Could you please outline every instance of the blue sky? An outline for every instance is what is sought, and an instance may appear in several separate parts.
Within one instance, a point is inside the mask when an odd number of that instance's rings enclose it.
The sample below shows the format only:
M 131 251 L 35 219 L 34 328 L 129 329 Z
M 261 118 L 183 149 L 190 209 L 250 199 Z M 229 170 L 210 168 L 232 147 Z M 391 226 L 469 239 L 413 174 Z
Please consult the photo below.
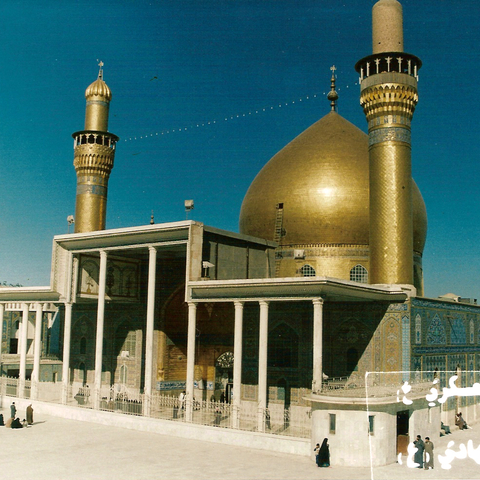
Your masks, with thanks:
M 49 285 L 52 236 L 67 233 L 67 216 L 74 213 L 76 177 L 73 165 L 73 132 L 84 129 L 85 89 L 98 75 L 97 59 L 104 61 L 104 78 L 113 92 L 109 130 L 120 137 L 108 193 L 107 228 L 148 224 L 153 209 L 156 223 L 185 219 L 184 199 L 195 199 L 195 208 L 189 218 L 236 232 L 242 198 L 259 169 L 282 147 L 330 110 L 325 95 L 329 88 L 331 65 L 336 64 L 340 114 L 366 132 L 366 122 L 359 104 L 358 76 L 354 69 L 356 61 L 371 53 L 371 8 L 375 1 L 273 0 L 52 1 L 7 1 L 0 6 L 2 57 L 0 69 L 0 281 L 30 285 Z M 405 50 L 422 58 L 419 88 L 420 99 L 412 126 L 413 174 L 426 202 L 429 222 L 424 261 L 426 295 L 434 297 L 449 292 L 480 299 L 479 187 L 480 164 L 478 79 L 480 75 L 480 8 L 477 2 L 446 0 L 403 0 Z

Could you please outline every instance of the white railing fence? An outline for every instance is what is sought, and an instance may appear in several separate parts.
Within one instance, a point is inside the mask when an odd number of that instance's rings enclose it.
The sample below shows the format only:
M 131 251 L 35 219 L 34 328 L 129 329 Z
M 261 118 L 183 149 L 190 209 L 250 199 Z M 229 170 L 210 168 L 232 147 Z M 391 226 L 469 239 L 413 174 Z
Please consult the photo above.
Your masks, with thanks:
M 223 428 L 233 428 L 249 431 L 256 431 L 260 430 L 267 433 L 305 438 L 309 438 L 311 434 L 311 407 L 297 406 L 291 406 L 287 409 L 281 404 L 273 404 L 267 409 L 259 410 L 256 401 L 242 401 L 238 412 L 234 412 L 234 406 L 229 403 L 205 400 L 199 401 L 194 399 L 192 407 L 192 423 Z M 142 416 L 180 422 L 185 422 L 187 405 L 186 400 L 180 400 L 178 396 L 163 394 L 155 391 L 149 399 L 144 394 L 131 390 L 127 390 L 118 385 L 102 387 L 99 394 L 98 405 L 98 410 L 130 415 Z M 69 385 L 65 394 L 62 383 L 54 382 L 40 382 L 35 386 L 36 400 L 61 404 L 66 397 L 66 405 L 76 406 L 82 408 L 95 408 L 94 393 L 93 389 L 88 385 L 74 384 Z M 0 377 L 0 395 L 21 398 L 31 398 L 31 382 L 26 380 L 24 391 L 20 392 L 19 378 Z

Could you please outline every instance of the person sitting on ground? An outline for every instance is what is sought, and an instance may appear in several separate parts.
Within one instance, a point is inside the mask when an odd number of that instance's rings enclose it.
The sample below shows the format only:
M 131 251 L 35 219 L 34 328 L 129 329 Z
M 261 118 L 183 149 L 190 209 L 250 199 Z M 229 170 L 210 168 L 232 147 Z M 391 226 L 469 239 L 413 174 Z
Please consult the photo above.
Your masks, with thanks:
M 455 423 L 459 428 L 460 430 L 467 429 L 468 427 L 465 421 L 462 416 L 462 414 L 460 411 L 457 415 L 456 413 Z
M 4 426 L 5 425 L 4 420 L 3 414 L 0 414 L 0 426 Z
M 19 418 L 18 417 L 14 419 L 11 425 L 11 428 L 14 429 L 18 429 L 23 428 L 23 426 Z
M 445 436 L 446 435 L 451 434 L 451 431 L 449 426 L 443 424 L 445 423 L 441 422 L 441 431 L 443 431 Z

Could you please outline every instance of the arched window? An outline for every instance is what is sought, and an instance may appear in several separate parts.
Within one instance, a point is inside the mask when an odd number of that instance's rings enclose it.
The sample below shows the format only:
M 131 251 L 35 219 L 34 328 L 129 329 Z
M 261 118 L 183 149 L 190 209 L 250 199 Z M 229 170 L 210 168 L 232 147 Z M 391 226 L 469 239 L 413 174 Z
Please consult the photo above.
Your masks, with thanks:
M 307 264 L 301 268 L 301 274 L 305 277 L 312 277 L 316 276 L 316 274 L 315 269 L 311 266 Z
M 216 367 L 225 368 L 233 368 L 234 362 L 234 354 L 231 352 L 225 352 L 216 359 L 215 365 Z
M 368 272 L 365 267 L 359 264 L 355 265 L 350 271 L 350 281 L 352 281 L 360 283 L 368 283 Z

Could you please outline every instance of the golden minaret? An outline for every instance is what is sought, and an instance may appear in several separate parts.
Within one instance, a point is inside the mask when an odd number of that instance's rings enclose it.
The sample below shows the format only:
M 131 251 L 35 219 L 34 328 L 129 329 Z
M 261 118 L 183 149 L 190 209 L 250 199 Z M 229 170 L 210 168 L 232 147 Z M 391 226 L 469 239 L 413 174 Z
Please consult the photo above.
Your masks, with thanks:
M 360 102 L 368 121 L 369 144 L 370 232 L 369 236 L 370 260 L 369 282 L 373 284 L 414 284 L 413 263 L 413 220 L 411 154 L 411 122 L 418 99 L 417 85 L 418 71 L 421 66 L 420 59 L 403 51 L 403 26 L 402 5 L 396 0 L 380 0 L 372 8 L 372 23 L 373 54 L 357 62 L 355 68 L 360 75 L 361 89 Z
M 119 137 L 108 132 L 108 126 L 109 106 L 112 96 L 110 89 L 103 80 L 103 62 L 100 62 L 98 77 L 85 91 L 86 103 L 85 127 L 83 131 L 76 132 L 72 135 L 74 139 L 74 165 L 77 176 L 76 207 L 75 212 L 75 232 L 87 232 L 105 229 L 108 181 L 114 163 L 115 147 Z

